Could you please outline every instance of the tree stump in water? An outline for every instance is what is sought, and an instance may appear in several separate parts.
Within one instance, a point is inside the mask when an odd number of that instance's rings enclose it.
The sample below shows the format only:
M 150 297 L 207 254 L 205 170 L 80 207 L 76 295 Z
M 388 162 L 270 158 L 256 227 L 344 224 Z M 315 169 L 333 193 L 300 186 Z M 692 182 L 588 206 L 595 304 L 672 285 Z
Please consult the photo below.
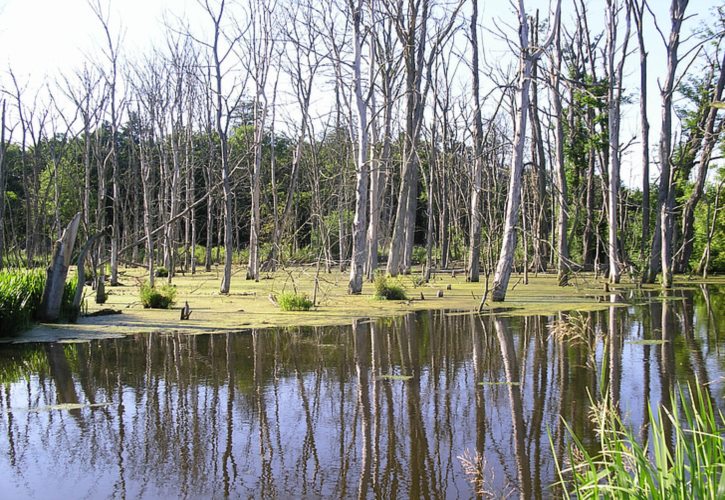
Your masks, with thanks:
M 64 291 L 65 283 L 78 230 L 81 214 L 78 212 L 68 225 L 60 239 L 55 244 L 51 263 L 47 270 L 47 277 L 43 297 L 39 311 L 39 316 L 42 321 L 58 321 L 60 314 L 60 309 Z

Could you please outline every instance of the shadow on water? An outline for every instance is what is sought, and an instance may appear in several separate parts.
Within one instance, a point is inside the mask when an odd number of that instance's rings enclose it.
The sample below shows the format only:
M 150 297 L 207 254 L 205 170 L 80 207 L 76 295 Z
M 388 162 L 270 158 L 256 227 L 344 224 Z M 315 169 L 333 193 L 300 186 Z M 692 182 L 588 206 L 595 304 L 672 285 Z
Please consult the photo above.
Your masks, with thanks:
M 607 395 L 644 440 L 648 432 L 647 402 L 672 409 L 675 385 L 698 380 L 718 406 L 723 407 L 725 360 L 722 338 L 725 289 L 706 287 L 635 297 L 636 305 L 615 304 L 603 311 L 514 318 L 423 312 L 381 321 L 355 321 L 348 327 L 289 328 L 213 335 L 144 335 L 74 344 L 43 344 L 0 347 L 0 468 L 7 497 L 121 496 L 140 497 L 288 497 L 469 498 L 479 492 L 528 498 L 550 497 L 555 474 L 552 453 L 563 459 L 568 439 L 563 420 L 592 448 L 596 442 L 588 415 L 591 401 Z M 474 457 L 475 471 L 465 471 L 460 456 Z

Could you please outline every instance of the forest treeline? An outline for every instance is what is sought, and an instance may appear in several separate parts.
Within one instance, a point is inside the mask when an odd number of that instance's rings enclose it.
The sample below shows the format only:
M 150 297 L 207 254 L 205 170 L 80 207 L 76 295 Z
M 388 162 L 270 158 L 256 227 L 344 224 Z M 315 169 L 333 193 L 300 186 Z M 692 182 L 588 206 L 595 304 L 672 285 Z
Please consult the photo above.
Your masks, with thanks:
M 2 78 L 0 162 L 0 266 L 31 267 L 47 265 L 53 243 L 76 213 L 81 212 L 81 244 L 94 237 L 90 258 L 101 279 L 117 285 L 119 265 L 146 265 L 151 284 L 160 265 L 173 275 L 223 265 L 221 293 L 230 291 L 233 263 L 245 265 L 247 280 L 290 263 L 315 263 L 327 270 L 337 267 L 350 273 L 349 292 L 358 294 L 382 264 L 392 277 L 422 265 L 424 280 L 434 271 L 463 265 L 470 281 L 490 280 L 493 300 L 503 300 L 512 270 L 557 272 L 563 286 L 574 272 L 591 269 L 617 283 L 625 273 L 638 280 L 671 286 L 673 273 L 724 271 L 725 265 L 722 200 L 723 172 L 712 172 L 722 151 L 722 94 L 725 83 L 724 10 L 690 12 L 687 0 L 672 0 L 668 18 L 655 18 L 645 0 L 555 1 L 550 12 L 527 10 L 523 0 L 511 3 L 519 25 L 485 25 L 479 16 L 479 0 L 298 0 L 199 0 L 193 25 L 183 18 L 167 22 L 165 44 L 142 54 L 128 54 L 108 4 L 95 0 L 88 3 L 97 17 L 101 54 L 33 89 L 10 68 Z M 626 111 L 638 121 L 639 135 L 634 140 L 620 133 Z M 493 38 L 510 53 L 496 62 L 482 56 Z M 641 170 L 642 186 L 627 186 L 621 182 L 621 168 Z M 648 58 L 651 43 L 664 45 L 664 60 Z M 657 95 L 647 95 L 653 67 L 659 73 Z M 659 115 L 648 116 L 647 102 L 659 102 Z M 657 120 L 657 137 L 648 129 Z

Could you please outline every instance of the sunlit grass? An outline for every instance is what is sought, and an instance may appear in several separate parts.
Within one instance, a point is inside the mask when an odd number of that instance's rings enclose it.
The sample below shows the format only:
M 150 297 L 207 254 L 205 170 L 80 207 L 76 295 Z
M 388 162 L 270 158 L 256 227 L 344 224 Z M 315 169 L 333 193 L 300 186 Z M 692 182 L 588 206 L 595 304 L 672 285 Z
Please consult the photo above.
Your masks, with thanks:
M 674 408 L 670 411 L 663 407 L 649 407 L 650 426 L 649 439 L 643 443 L 636 438 L 635 433 L 624 424 L 619 414 L 607 398 L 601 403 L 593 405 L 592 417 L 597 433 L 597 452 L 591 453 L 567 425 L 572 441 L 569 448 L 566 465 L 556 462 L 559 483 L 568 498 L 592 499 L 596 498 L 703 499 L 725 498 L 725 448 L 723 444 L 724 420 L 722 412 L 714 408 L 709 397 L 700 386 L 679 389 L 677 395 L 673 396 Z
M 36 314 L 41 301 L 46 278 L 43 270 L 37 269 L 36 270 L 0 271 L 0 334 L 9 335 L 19 331 L 29 326 Z

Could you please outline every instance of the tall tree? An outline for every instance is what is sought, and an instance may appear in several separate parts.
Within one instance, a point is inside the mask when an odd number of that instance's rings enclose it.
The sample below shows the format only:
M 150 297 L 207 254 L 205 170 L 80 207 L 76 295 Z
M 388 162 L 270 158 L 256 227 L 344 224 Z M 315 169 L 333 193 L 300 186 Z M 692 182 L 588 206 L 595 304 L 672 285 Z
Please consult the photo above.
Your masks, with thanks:
M 473 150 L 474 156 L 472 164 L 472 181 L 470 197 L 470 218 L 468 267 L 468 281 L 473 282 L 479 282 L 481 238 L 481 204 L 480 199 L 482 190 L 483 152 L 483 129 L 480 99 L 480 78 L 478 32 L 478 0 L 471 0 L 472 8 L 470 27 L 472 84 L 473 116 Z
M 560 86 L 562 57 L 561 42 L 561 22 L 560 17 L 555 20 L 556 24 L 553 28 L 555 32 L 550 77 L 552 108 L 553 106 L 554 137 L 555 145 L 553 162 L 554 168 L 554 182 L 556 190 L 555 194 L 557 210 L 557 266 L 558 282 L 561 287 L 568 283 L 569 265 L 569 250 L 567 233 L 568 227 L 567 184 L 565 166 L 564 143 L 564 121 L 565 117 L 563 111 Z
M 110 124 L 110 151 L 108 157 L 111 163 L 112 207 L 111 241 L 110 264 L 110 284 L 114 286 L 118 285 L 118 270 L 121 229 L 120 215 L 121 211 L 121 176 L 117 147 L 117 141 L 119 122 L 124 104 L 123 99 L 118 99 L 118 71 L 120 36 L 113 37 L 110 28 L 110 5 L 106 5 L 105 10 L 101 4 L 101 0 L 96 0 L 90 4 L 93 13 L 101 24 L 105 39 L 106 46 L 103 52 L 109 66 L 103 72 L 107 88 Z
M 650 201 L 649 138 L 649 131 L 650 127 L 648 118 L 647 107 L 647 55 L 644 36 L 644 16 L 646 5 L 646 0 L 629 0 L 629 7 L 633 15 L 637 32 L 640 66 L 640 93 L 639 97 L 641 132 L 641 157 L 642 179 L 642 231 L 641 236 L 640 259 L 644 260 L 650 237 Z
M 433 20 L 431 14 L 432 0 L 409 0 L 405 3 L 401 1 L 393 5 L 385 4 L 390 14 L 395 20 L 398 37 L 403 48 L 403 56 L 405 71 L 405 93 L 406 103 L 403 157 L 393 230 L 388 256 L 387 273 L 392 276 L 409 272 L 411 264 L 419 179 L 419 142 L 424 116 L 425 102 L 430 82 L 430 72 L 436 53 L 447 40 L 454 26 L 457 14 L 463 4 L 464 0 L 455 5 L 448 17 L 439 23 L 433 35 L 429 34 L 429 22 Z
M 624 69 L 630 32 L 630 10 L 626 10 L 626 27 L 621 49 L 617 45 L 617 37 L 619 29 L 619 18 L 622 5 L 616 0 L 608 0 L 606 13 L 607 25 L 606 64 L 608 76 L 608 87 L 607 100 L 609 116 L 608 121 L 609 141 L 608 202 L 607 206 L 608 214 L 608 237 L 609 281 L 618 284 L 621 276 L 619 237 L 618 230 L 619 225 L 618 214 L 620 183 L 621 155 L 620 139 L 621 111 Z M 620 56 L 618 62 L 616 56 L 620 50 Z
M 671 158 L 672 146 L 672 107 L 677 69 L 679 62 L 678 52 L 680 41 L 680 32 L 685 16 L 685 10 L 688 4 L 688 0 L 672 0 L 670 7 L 670 15 L 671 27 L 669 37 L 665 43 L 667 66 L 666 74 L 660 88 L 662 104 L 661 114 L 661 124 L 658 151 L 661 172 L 658 189 L 657 208 L 648 272 L 645 277 L 645 281 L 653 283 L 659 271 L 663 270 L 662 283 L 663 287 L 667 288 L 671 286 L 672 228 L 672 210 L 674 203 L 674 171 Z
M 352 294 L 358 294 L 362 292 L 363 275 L 366 258 L 366 242 L 368 190 L 370 171 L 368 160 L 369 146 L 368 118 L 367 111 L 369 99 L 364 95 L 362 70 L 363 32 L 363 0 L 348 0 L 348 6 L 353 32 L 352 36 L 353 54 L 352 68 L 353 72 L 353 87 L 357 127 L 356 181 L 355 196 L 355 208 L 353 224 L 353 235 L 352 258 L 348 291 Z
M 268 109 L 268 103 L 266 87 L 274 50 L 274 34 L 272 30 L 272 15 L 275 4 L 264 1 L 257 0 L 251 24 L 251 36 L 248 45 L 248 52 L 251 56 L 252 66 L 249 70 L 255 85 L 254 120 L 254 163 L 251 184 L 251 216 L 250 227 L 249 256 L 247 268 L 247 279 L 259 280 L 260 263 L 259 252 L 259 238 L 261 227 L 261 211 L 260 206 L 263 146 Z
M 524 0 L 518 0 L 517 13 L 519 21 L 519 63 L 518 86 L 516 97 L 516 115 L 515 119 L 516 127 L 514 139 L 505 215 L 504 230 L 498 261 L 496 268 L 492 293 L 492 301 L 504 301 L 512 269 L 516 240 L 516 225 L 518 221 L 521 202 L 521 184 L 524 162 L 524 150 L 526 134 L 527 118 L 529 110 L 529 91 L 534 61 L 541 57 L 543 52 L 553 39 L 555 31 L 552 27 L 546 41 L 540 47 L 532 47 L 529 42 L 527 13 L 525 9 Z M 554 12 L 551 19 L 550 26 L 556 26 L 560 15 L 560 0 L 557 0 Z

